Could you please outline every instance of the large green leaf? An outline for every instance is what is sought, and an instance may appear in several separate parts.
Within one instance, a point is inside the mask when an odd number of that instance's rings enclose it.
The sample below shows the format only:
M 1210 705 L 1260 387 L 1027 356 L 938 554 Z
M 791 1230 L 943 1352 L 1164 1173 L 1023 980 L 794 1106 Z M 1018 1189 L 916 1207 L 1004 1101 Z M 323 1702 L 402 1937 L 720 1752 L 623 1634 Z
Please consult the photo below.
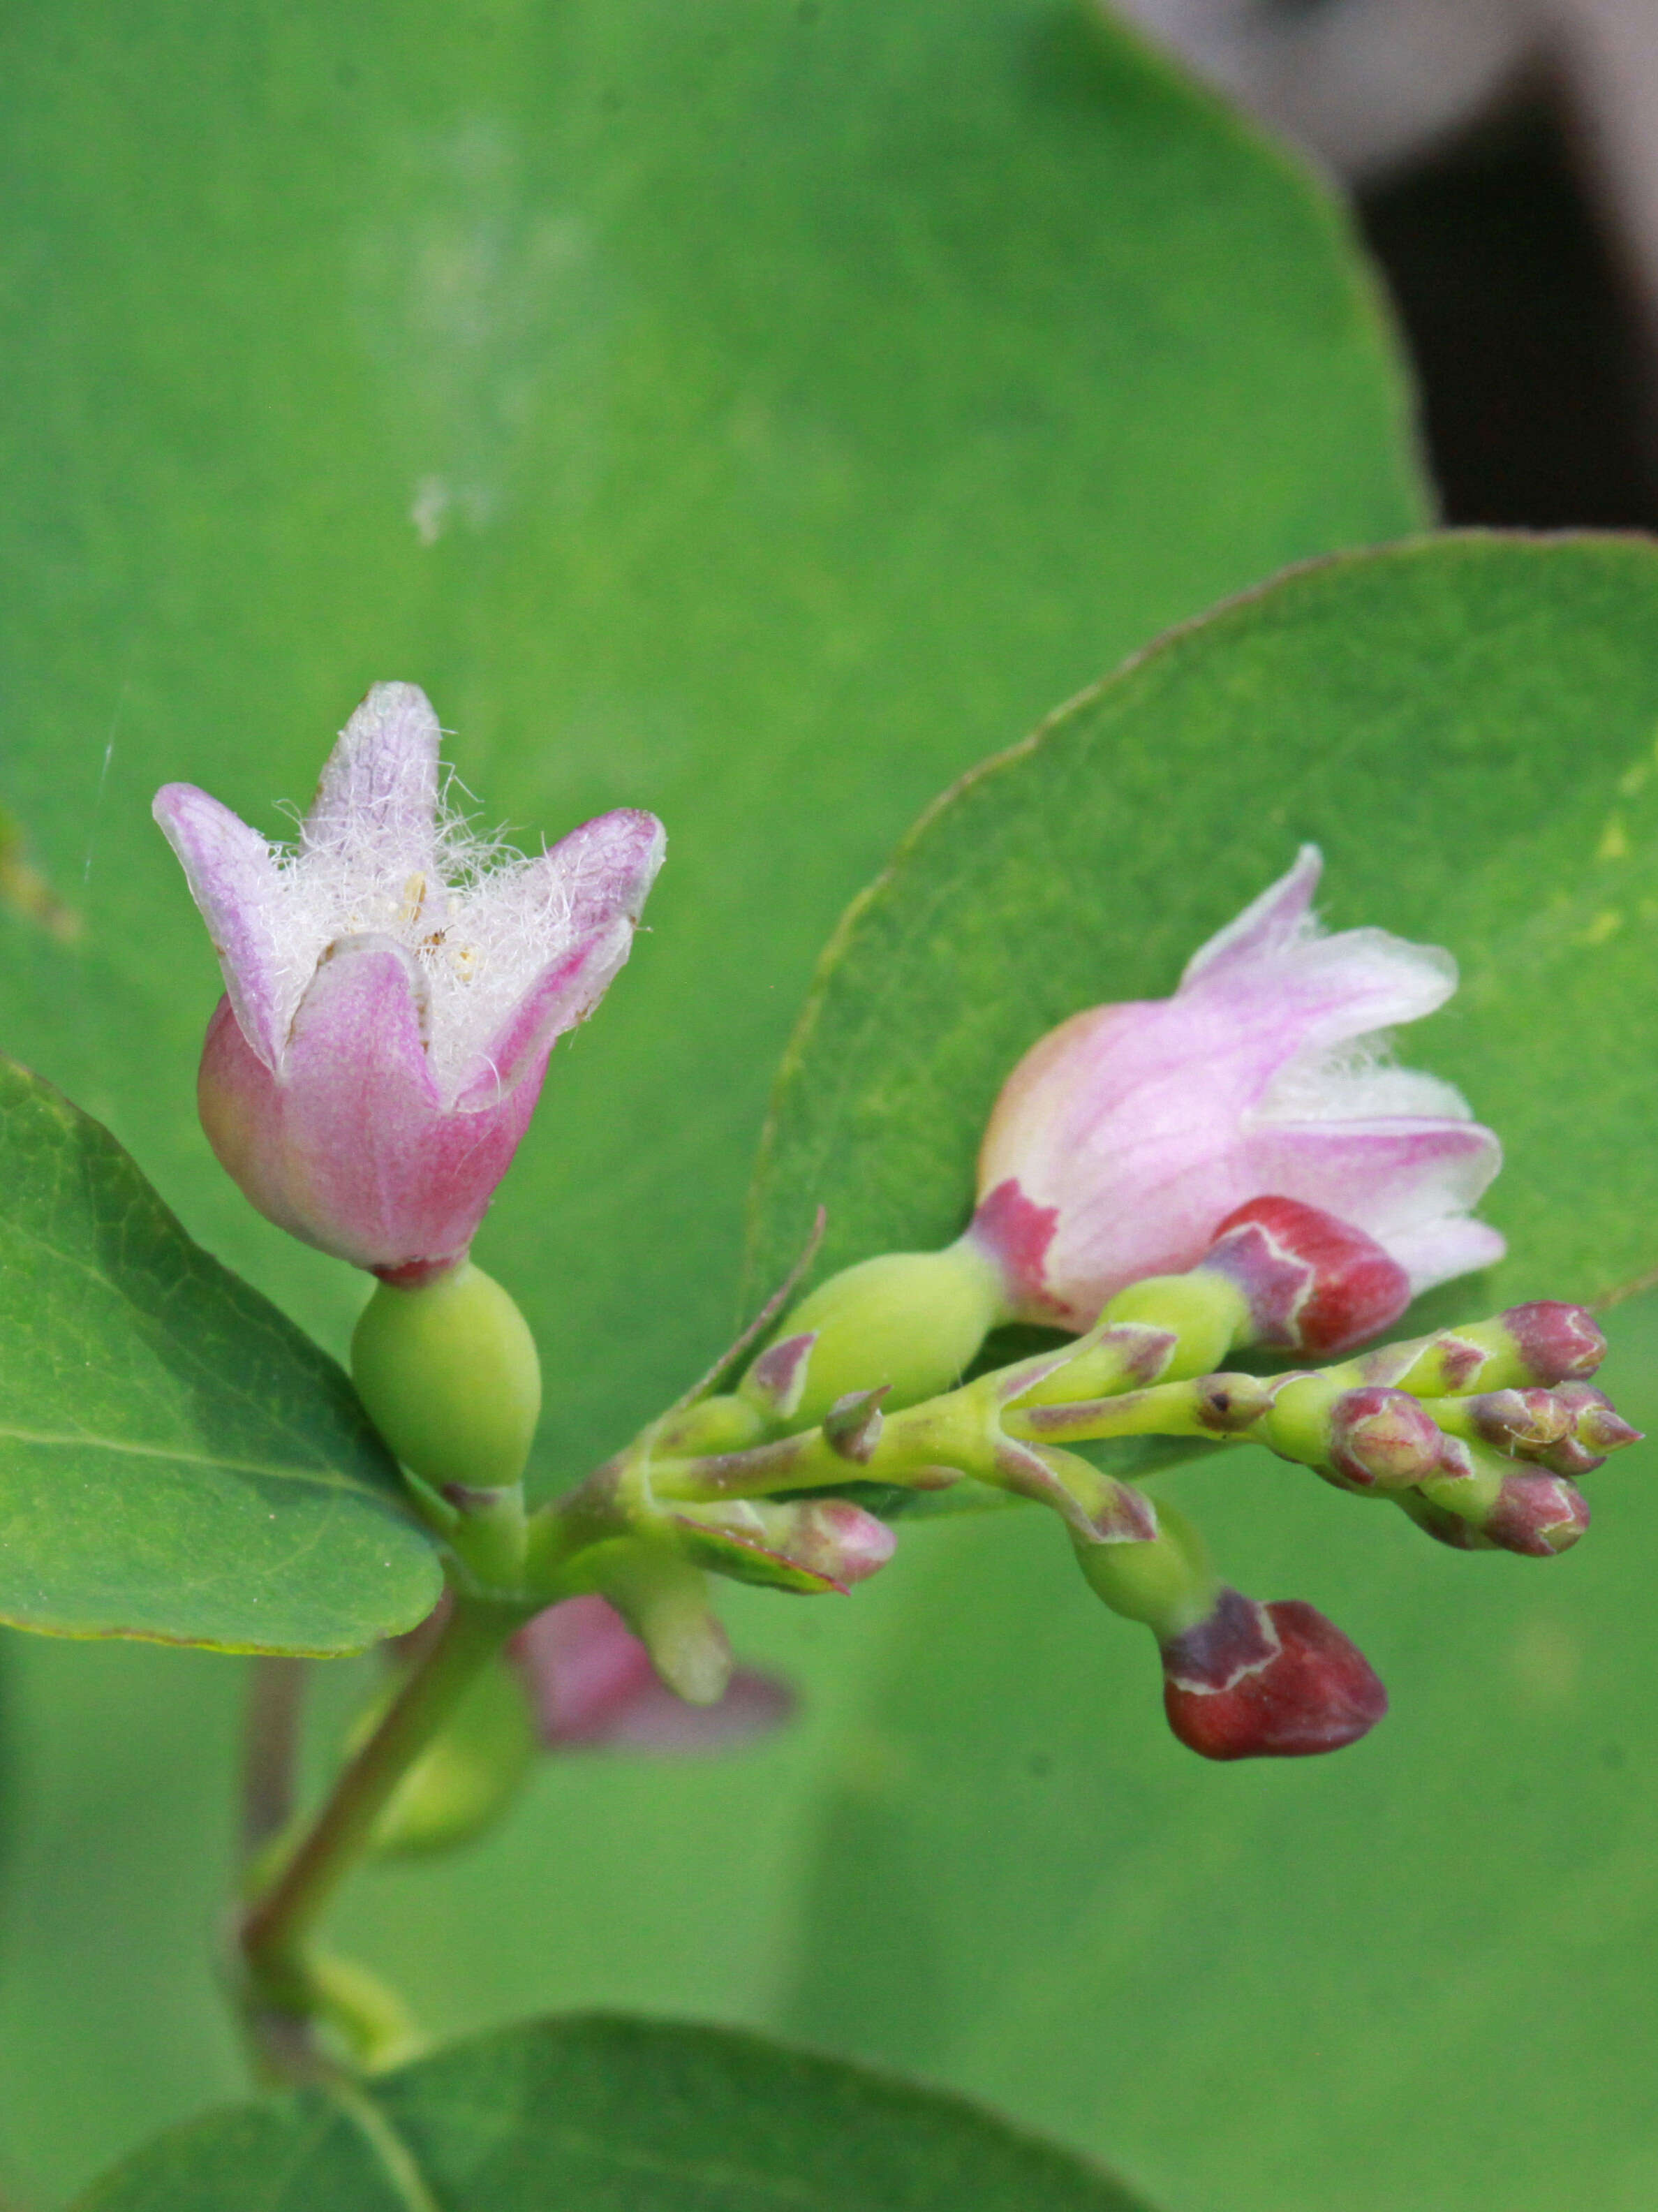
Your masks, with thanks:
M 1590 1479 L 1597 1525 L 1571 1557 L 1551 1564 L 1446 1554 L 1406 1527 L 1250 1452 L 1171 1477 L 1164 1486 L 1205 1523 L 1227 1577 L 1261 1595 L 1311 1598 L 1357 1637 L 1390 1684 L 1394 1713 L 1368 1742 L 1331 1760 L 1218 1773 L 1178 1750 L 1163 1730 L 1150 1644 L 1091 1605 L 1052 1529 L 1014 1518 L 916 1533 L 890 1571 L 884 1644 L 840 1735 L 840 1789 L 817 1810 L 816 1871 L 779 2017 L 795 2032 L 928 2072 L 1122 2159 L 1174 2204 L 1278 2212 L 1287 2203 L 1542 2211 L 1570 2202 L 1637 2212 L 1658 2182 L 1651 2106 L 1658 1711 L 1650 1570 L 1658 1522 L 1649 1447 Z M 1331 562 L 1177 634 L 973 779 L 921 826 L 839 937 L 781 1088 L 756 1227 L 780 1249 L 808 1194 L 838 1221 L 837 1255 L 950 1236 L 963 1218 L 979 1124 L 1006 1066 L 1047 1024 L 1091 1000 L 1168 992 L 1190 949 L 1284 866 L 1303 837 L 1324 845 L 1331 924 L 1379 923 L 1453 948 L 1465 980 L 1449 1009 L 1400 1038 L 1404 1058 L 1453 1077 L 1503 1136 L 1509 1158 L 1484 1209 L 1512 1240 L 1495 1279 L 1446 1295 L 1473 1310 L 1509 1296 L 1593 1293 L 1658 1261 L 1658 549 L 1638 542 L 1467 539 Z M 1647 1298 L 1612 1312 L 1609 1382 L 1638 1423 L 1658 1426 L 1658 1309 Z M 854 1915 L 864 1938 L 852 1955 L 830 1947 Z
M 1371 922 L 1453 950 L 1463 983 L 1449 1009 L 1400 1039 L 1404 1058 L 1454 1079 L 1503 1139 L 1507 1165 L 1482 1210 L 1511 1240 L 1494 1280 L 1461 1297 L 1589 1297 L 1658 1266 L 1658 1149 L 1651 1142 L 1658 1060 L 1658 549 L 1636 540 L 1540 541 L 1468 536 L 1322 562 L 1175 634 L 964 781 L 924 819 L 835 934 L 780 1078 L 756 1188 L 753 1224 L 759 1277 L 775 1268 L 820 1202 L 830 1221 L 823 1266 L 874 1250 L 943 1243 L 966 1218 L 977 1141 L 1003 1076 L 1046 1029 L 1090 1004 L 1167 995 L 1189 953 L 1315 840 L 1327 859 L 1320 904 L 1333 927 Z
M 738 2033 L 610 2018 L 537 2022 L 487 2036 L 374 2081 L 344 2108 L 314 2093 L 211 2116 L 142 2151 L 80 2201 L 85 2212 L 1144 2212 L 1119 2185 L 1078 2159 L 1012 2130 L 985 2112 L 941 2094 Z
M 270 1305 L 194 1245 L 110 1133 L 15 1063 L 0 1060 L 0 1620 L 79 1638 L 125 1635 L 236 1649 L 323 1654 L 352 1650 L 415 1625 L 434 1603 L 442 1583 L 434 1545 L 398 1502 L 399 1479 L 340 1369 Z
M 744 1190 L 773 1069 L 834 916 L 937 788 L 1157 631 L 1297 557 L 1415 527 L 1422 517 L 1400 375 L 1343 216 L 1288 159 L 1065 0 L 90 0 L 72 10 L 21 0 L 1 21 L 4 410 L 0 416 L 0 799 L 25 841 L 0 873 L 0 1040 L 111 1125 L 198 1237 L 337 1352 L 365 1286 L 258 1223 L 213 1164 L 193 1117 L 193 1066 L 217 978 L 148 803 L 166 778 L 202 781 L 274 832 L 367 683 L 404 675 L 428 686 L 483 812 L 533 841 L 613 803 L 656 806 L 673 854 L 629 969 L 593 1023 L 556 1052 L 544 1105 L 480 1247 L 541 1334 L 549 1381 L 542 1480 L 598 1457 L 700 1370 L 731 1321 Z M 222 1895 L 234 1674 L 191 1655 L 18 1639 L 19 1869 L 0 1956 L 0 2133 L 26 2198 L 49 2199 L 158 2123 L 240 2079 L 202 1937 Z M 617 1997 L 757 2021 L 771 2001 L 834 1720 L 887 1616 L 882 1592 L 830 1611 L 735 1601 L 746 1638 L 775 1638 L 812 1686 L 813 1718 L 751 1760 L 689 1770 L 569 1762 L 475 1863 L 365 1883 L 349 1929 L 443 2025 Z M 76 941 L 31 880 L 82 917 Z

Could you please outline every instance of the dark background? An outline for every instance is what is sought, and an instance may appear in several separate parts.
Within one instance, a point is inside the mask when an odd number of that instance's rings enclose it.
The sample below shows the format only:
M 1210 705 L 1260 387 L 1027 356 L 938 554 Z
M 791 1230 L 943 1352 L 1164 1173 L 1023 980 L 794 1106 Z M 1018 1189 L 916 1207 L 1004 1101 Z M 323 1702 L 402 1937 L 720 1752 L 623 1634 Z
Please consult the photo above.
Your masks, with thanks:
M 1362 227 L 1388 279 L 1420 379 L 1427 443 L 1448 523 L 1557 528 L 1576 526 L 1658 530 L 1658 404 L 1643 395 L 1652 381 L 1614 250 L 1584 188 L 1575 149 L 1557 110 L 1540 100 L 1359 200 Z

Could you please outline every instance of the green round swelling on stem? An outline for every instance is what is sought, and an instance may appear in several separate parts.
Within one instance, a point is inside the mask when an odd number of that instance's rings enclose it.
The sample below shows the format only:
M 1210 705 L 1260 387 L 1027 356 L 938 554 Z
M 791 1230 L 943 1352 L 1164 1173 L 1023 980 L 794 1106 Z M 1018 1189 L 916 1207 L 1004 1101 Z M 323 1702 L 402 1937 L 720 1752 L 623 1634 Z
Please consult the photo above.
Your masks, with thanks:
M 1158 1504 L 1159 1534 L 1148 1542 L 1077 1544 L 1077 1560 L 1091 1589 L 1114 1612 L 1151 1627 L 1161 1643 L 1193 1626 L 1212 1611 L 1219 1585 L 1209 1565 L 1205 1545 L 1194 1525 L 1171 1505 Z
M 469 1261 L 428 1284 L 408 1290 L 380 1283 L 359 1320 L 352 1340 L 351 1367 L 357 1389 L 374 1424 L 397 1456 L 425 1482 L 486 1489 L 510 1487 L 520 1479 L 538 1421 L 541 1401 L 540 1361 L 528 1327 L 507 1291 Z
M 637 1539 L 604 1547 L 602 1577 L 594 1584 L 614 1604 L 644 1645 L 661 1680 L 685 1702 L 698 1706 L 717 1704 L 729 1682 L 732 1656 L 725 1632 L 709 1606 L 706 1575 L 666 1543 Z
M 376 1856 L 436 1854 L 471 1841 L 484 1832 L 513 1806 L 533 1765 L 538 1741 L 525 1687 L 515 1668 L 504 1656 L 483 1668 L 451 1715 L 400 1779 L 374 1825 L 370 1848 Z M 360 1720 L 349 1745 L 354 1750 L 381 1717 L 395 1686 Z
M 1171 1382 L 1199 1376 L 1221 1367 L 1248 1322 L 1248 1302 L 1236 1285 L 1218 1274 L 1200 1269 L 1183 1274 L 1151 1277 L 1124 1287 L 1106 1306 L 1102 1318 L 1108 1322 L 1130 1322 L 1168 1330 L 1175 1336 L 1175 1348 L 1159 1379 Z
M 1270 1411 L 1261 1426 L 1260 1438 L 1278 1455 L 1304 1465 L 1321 1467 L 1328 1461 L 1331 1446 L 1331 1414 L 1337 1401 L 1350 1385 L 1340 1370 L 1332 1370 L 1292 1379 L 1276 1390 Z
M 887 1254 L 857 1264 L 816 1288 L 788 1317 L 779 1333 L 780 1340 L 814 1333 L 803 1391 L 788 1410 L 789 1425 L 805 1428 L 820 1422 L 839 1399 L 853 1392 L 885 1387 L 887 1408 L 913 1406 L 950 1389 L 974 1358 L 990 1329 L 1002 1316 L 1002 1283 L 994 1264 L 965 1238 L 939 1252 Z M 756 1370 L 751 1368 L 742 1386 L 744 1396 L 756 1396 Z

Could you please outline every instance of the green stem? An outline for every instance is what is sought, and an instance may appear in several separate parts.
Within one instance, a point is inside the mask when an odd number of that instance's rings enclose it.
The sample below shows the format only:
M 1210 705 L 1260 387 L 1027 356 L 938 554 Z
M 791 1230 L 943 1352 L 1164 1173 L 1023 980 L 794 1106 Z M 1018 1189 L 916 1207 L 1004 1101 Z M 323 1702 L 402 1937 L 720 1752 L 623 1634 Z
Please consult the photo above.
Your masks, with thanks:
M 317 1816 L 242 1918 L 240 1938 L 242 1958 L 254 1989 L 277 2009 L 308 2009 L 304 2002 L 304 1947 L 336 1889 L 367 1848 L 380 1815 L 402 1778 L 454 1709 L 472 1681 L 531 1610 L 531 1605 L 458 1595 L 442 1630 L 414 1668 L 380 1723 L 345 1767 Z

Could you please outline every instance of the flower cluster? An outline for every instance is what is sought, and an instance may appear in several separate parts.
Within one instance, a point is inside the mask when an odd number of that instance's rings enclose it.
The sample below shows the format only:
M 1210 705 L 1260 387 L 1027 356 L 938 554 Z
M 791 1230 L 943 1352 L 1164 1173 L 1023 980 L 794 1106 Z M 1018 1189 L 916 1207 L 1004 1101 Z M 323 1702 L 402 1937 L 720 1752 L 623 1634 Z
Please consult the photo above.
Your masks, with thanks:
M 971 1220 L 947 1249 L 874 1257 L 818 1285 L 790 1312 L 726 1392 L 715 1387 L 776 1317 L 770 1312 L 708 1379 L 571 1492 L 531 1513 L 519 1482 L 540 1405 L 535 1347 L 509 1299 L 467 1261 L 471 1237 L 526 1125 L 554 1039 L 592 1009 L 621 965 L 663 849 L 659 824 L 637 811 L 607 814 L 533 861 L 480 851 L 440 805 L 436 719 L 414 686 L 382 684 L 349 720 L 292 851 L 276 851 L 204 793 L 173 785 L 155 802 L 219 951 L 228 993 L 210 1025 L 200 1080 L 203 1119 L 220 1158 L 270 1218 L 381 1277 L 354 1347 L 358 1385 L 467 1582 L 527 1620 L 513 1649 L 546 1741 L 689 1748 L 754 1733 L 786 1709 L 777 1686 L 738 1673 L 708 1597 L 710 1574 L 803 1593 L 845 1589 L 884 1565 L 896 1544 L 889 1506 L 938 1489 L 1010 1492 L 1057 1513 L 1092 1589 L 1155 1637 L 1174 1734 L 1210 1759 L 1325 1753 L 1363 1735 L 1387 1709 L 1382 1684 L 1348 1638 L 1302 1600 L 1258 1602 L 1218 1579 L 1195 1529 L 1142 1486 L 1161 1461 L 1252 1441 L 1346 1492 L 1388 1499 L 1440 1541 L 1546 1558 L 1576 1542 L 1589 1516 L 1577 1480 L 1637 1436 L 1591 1381 L 1605 1346 L 1582 1310 L 1545 1302 L 1365 1353 L 1420 1291 L 1500 1259 L 1503 1239 L 1473 1216 L 1501 1152 L 1449 1085 L 1394 1063 L 1388 1032 L 1442 1006 L 1456 985 L 1449 956 L 1369 928 L 1321 935 L 1310 910 L 1321 864 L 1314 848 L 1193 957 L 1171 998 L 1084 1011 L 1035 1044 L 1008 1078 L 985 1133 Z M 1012 1321 L 1063 1333 L 1049 1351 L 982 1374 L 974 1369 L 990 1330 Z M 1270 1373 L 1229 1365 L 1240 1352 L 1320 1363 Z

